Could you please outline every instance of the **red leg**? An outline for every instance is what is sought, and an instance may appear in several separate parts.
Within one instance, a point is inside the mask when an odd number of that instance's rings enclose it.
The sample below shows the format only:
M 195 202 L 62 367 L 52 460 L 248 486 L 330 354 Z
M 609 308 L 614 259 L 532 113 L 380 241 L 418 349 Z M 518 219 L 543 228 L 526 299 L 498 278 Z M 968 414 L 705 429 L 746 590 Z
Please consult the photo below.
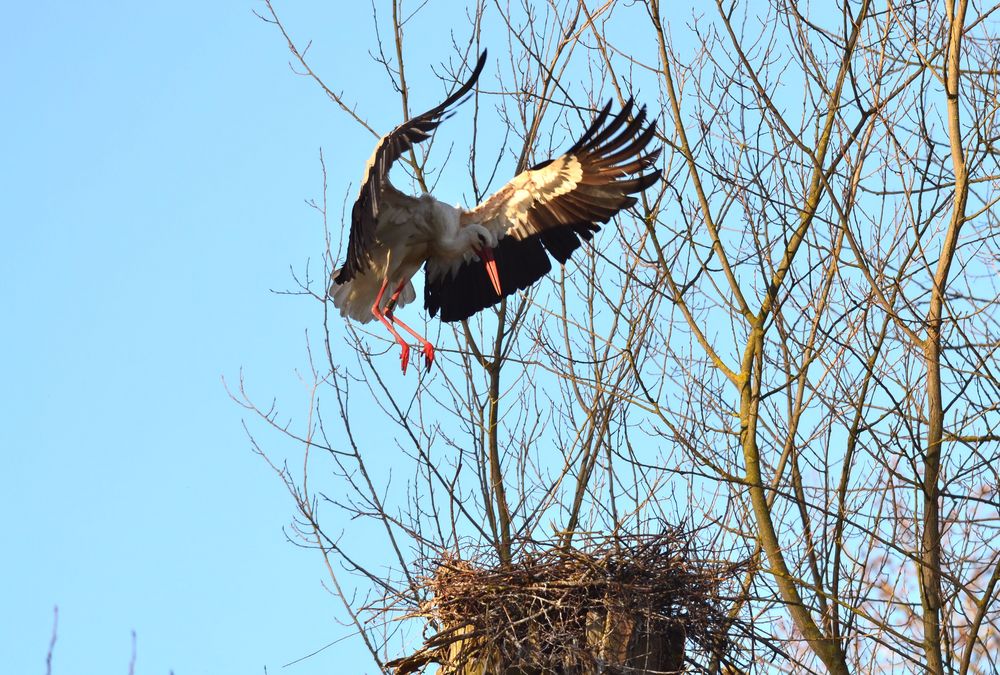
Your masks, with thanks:
M 395 329 L 390 321 L 380 308 L 381 302 L 388 284 L 388 277 L 383 282 L 383 283 L 371 310 L 373 315 L 389 330 L 401 347 L 402 370 L 405 375 L 409 358 L 409 346 L 403 339 Z
M 431 343 L 406 324 L 397 318 L 394 314 L 395 303 L 403 290 L 407 282 L 403 281 L 388 302 L 385 316 L 421 342 L 427 368 L 431 367 L 434 357 L 434 347 Z
M 400 283 L 387 304 L 384 313 L 387 317 L 391 318 L 396 306 L 398 299 L 405 287 L 407 282 L 405 281 Z

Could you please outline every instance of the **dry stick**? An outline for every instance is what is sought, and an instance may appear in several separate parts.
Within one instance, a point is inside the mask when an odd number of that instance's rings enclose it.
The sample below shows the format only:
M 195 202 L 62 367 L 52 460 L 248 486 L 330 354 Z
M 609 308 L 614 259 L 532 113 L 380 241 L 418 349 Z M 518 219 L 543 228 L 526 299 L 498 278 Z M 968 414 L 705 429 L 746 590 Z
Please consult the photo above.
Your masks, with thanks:
M 498 427 L 500 395 L 501 372 L 506 359 L 504 351 L 505 327 L 507 312 L 507 302 L 504 298 L 499 305 L 497 330 L 494 340 L 492 358 L 485 366 L 488 378 L 488 420 L 486 430 L 487 454 L 490 472 L 490 484 L 496 507 L 496 521 L 500 537 L 498 554 L 502 563 L 508 566 L 512 560 L 511 519 L 499 450 Z M 569 41 L 568 37 L 557 44 L 549 66 L 545 68 L 546 76 L 543 80 L 543 95 L 539 100 L 538 107 L 526 135 L 524 146 L 515 173 L 522 171 L 526 166 L 529 153 L 540 126 L 544 110 L 544 103 L 549 86 L 557 83 L 554 71 Z M 567 37 L 577 23 L 580 13 L 579 8 L 570 23 L 570 27 L 566 32 Z M 462 323 L 468 333 L 467 323 Z M 537 61 L 544 67 L 539 56 Z
M 808 504 L 803 489 L 799 466 L 798 453 L 793 451 L 794 440 L 804 410 L 803 398 L 807 384 L 807 376 L 811 366 L 821 355 L 821 350 L 816 348 L 816 340 L 820 327 L 820 320 L 824 313 L 835 278 L 840 268 L 839 261 L 845 238 L 845 231 L 849 225 L 847 218 L 856 203 L 855 198 L 860 182 L 867 150 L 873 131 L 873 126 L 868 126 L 860 146 L 850 183 L 846 207 L 838 209 L 841 225 L 830 256 L 831 262 L 826 275 L 816 310 L 799 373 L 792 422 L 787 433 L 787 443 L 786 450 L 792 452 L 791 462 L 796 498 L 803 524 L 809 561 L 815 587 L 822 588 L 822 578 L 815 555 L 814 542 L 807 510 Z M 839 623 L 837 619 L 839 603 L 833 603 L 828 610 L 825 592 L 816 594 L 822 614 L 827 618 L 830 635 L 835 642 L 840 643 Z M 846 482 L 849 471 L 851 454 L 849 451 L 845 464 L 842 487 L 846 491 Z M 835 522 L 839 533 L 843 525 L 843 520 L 839 518 Z M 864 322 L 868 312 L 866 307 L 859 322 Z M 774 478 L 779 481 L 782 474 L 779 470 Z M 834 588 L 838 579 L 836 573 L 833 577 Z M 840 597 L 833 590 L 830 597 Z M 834 540 L 839 544 L 839 536 Z M 831 191 L 830 198 L 835 199 Z M 866 400 L 863 394 L 861 401 Z
M 403 55 L 403 37 L 402 26 L 398 14 L 400 0 L 393 0 L 392 9 L 394 39 L 398 68 L 400 96 L 404 121 L 409 119 L 408 87 L 406 83 Z M 409 152 L 411 164 L 413 168 L 415 177 L 423 193 L 429 192 L 426 182 L 423 164 L 418 162 L 415 147 L 411 144 Z
M 924 459 L 923 510 L 921 549 L 922 564 L 920 570 L 921 601 L 923 612 L 924 646 L 928 672 L 938 675 L 943 675 L 945 669 L 942 651 L 941 612 L 942 608 L 941 567 L 940 489 L 939 485 L 944 419 L 941 377 L 941 328 L 950 268 L 955 256 L 960 233 L 965 220 L 965 214 L 969 191 L 968 176 L 962 138 L 959 98 L 959 86 L 962 40 L 968 0 L 952 0 L 945 5 L 950 29 L 945 72 L 945 88 L 952 161 L 955 178 L 955 195 L 952 214 L 934 277 L 929 309 L 926 321 L 927 327 L 924 355 L 927 366 L 927 443 Z
M 273 8 L 271 0 L 265 0 L 265 4 L 271 16 L 270 19 L 254 12 L 261 20 L 276 25 L 285 39 L 288 47 L 299 63 L 304 69 L 306 75 L 315 81 L 334 102 L 357 123 L 377 138 L 379 134 L 370 126 L 351 108 L 344 102 L 342 96 L 332 91 L 312 69 L 305 59 L 304 54 L 296 46 Z
M 865 1 L 852 25 L 852 32 L 845 47 L 835 85 L 829 95 L 829 109 L 815 153 L 809 152 L 816 164 L 798 227 L 787 244 L 781 261 L 771 280 L 768 291 L 757 314 L 745 315 L 751 327 L 739 375 L 741 434 L 748 481 L 751 485 L 750 495 L 759 528 L 759 536 L 773 568 L 772 574 L 791 617 L 812 648 L 831 672 L 846 675 L 849 671 L 842 647 L 823 633 L 804 604 L 795 582 L 787 566 L 769 506 L 761 472 L 762 459 L 757 442 L 757 428 L 759 420 L 760 387 L 763 362 L 765 322 L 774 309 L 778 292 L 791 268 L 793 260 L 813 221 L 823 190 L 825 172 L 822 167 L 831 139 L 841 93 L 850 68 L 851 58 L 867 14 L 869 2 Z M 722 6 L 717 0 L 717 6 L 733 47 L 762 99 L 780 123 L 784 123 L 771 102 L 742 49 Z
M 857 258 L 859 267 L 864 275 L 868 278 L 872 286 L 875 297 L 879 304 L 886 308 L 887 318 L 897 322 L 897 326 L 911 338 L 914 343 L 921 347 L 926 355 L 928 349 L 927 345 L 927 341 L 919 336 L 911 329 L 903 323 L 897 314 L 891 310 L 895 303 L 895 297 L 898 291 L 898 285 L 893 286 L 892 298 L 886 299 L 882 294 L 881 289 L 872 276 L 864 262 L 864 260 L 859 245 L 855 242 L 852 234 L 848 231 L 848 240 L 849 240 Z M 927 543 L 934 540 L 934 536 L 926 537 L 927 530 L 925 527 L 925 539 L 922 545 L 922 549 L 925 553 L 934 548 L 934 544 L 929 544 Z M 917 560 L 917 565 L 921 572 L 922 573 L 928 573 L 927 558 L 926 555 L 924 560 Z M 963 660 L 967 658 L 971 660 L 971 649 L 975 642 L 975 637 L 973 637 L 967 645 Z M 916 241 L 907 257 L 909 259 L 911 255 L 917 252 L 917 245 Z M 943 47 L 935 51 L 933 55 L 935 57 L 945 52 L 945 48 Z M 982 613 L 973 621 L 973 625 L 978 627 L 979 623 L 982 618 Z M 937 570 L 938 584 L 943 573 L 939 564 Z M 940 632 L 936 634 L 939 636 L 933 640 L 940 643 L 942 636 Z M 902 85 L 892 94 L 891 98 L 901 91 Z M 940 448 L 938 445 L 938 454 L 937 461 L 940 462 Z M 966 216 L 963 218 L 962 223 L 967 222 L 970 218 Z M 925 515 L 931 516 L 925 504 Z M 905 85 L 912 81 L 913 77 L 912 75 L 904 84 Z M 927 639 L 925 638 L 924 648 L 926 652 L 927 646 Z M 969 182 L 966 177 L 966 191 Z M 938 586 L 938 595 L 940 598 L 940 586 Z M 982 17 L 974 23 L 974 24 L 979 23 L 982 19 Z M 925 66 L 930 67 L 930 64 L 925 62 Z M 940 625 L 938 621 L 938 626 L 937 630 L 940 631 Z M 926 599 L 924 594 L 922 592 L 922 599 Z M 943 257 L 939 262 L 939 264 L 944 261 Z M 942 638 L 946 640 L 947 636 L 946 634 Z M 927 619 L 927 612 L 923 618 Z M 940 385 L 940 379 L 938 379 L 938 385 Z M 938 496 L 940 496 L 941 492 L 938 492 Z M 940 339 L 940 334 L 938 334 L 938 338 Z M 940 368 L 940 363 L 938 363 L 938 367 Z M 928 218 L 928 223 L 931 221 Z M 932 658 L 931 656 L 928 660 Z
M 46 658 L 46 675 L 52 675 L 52 663 L 55 645 L 56 645 L 58 630 L 58 606 L 56 605 L 53 609 L 53 620 L 51 636 Z
M 620 358 L 617 379 L 608 391 L 603 388 L 593 390 L 593 402 L 589 405 L 585 405 L 578 381 L 573 373 L 574 367 L 568 321 L 563 321 L 563 339 L 567 351 L 571 382 L 578 404 L 589 413 L 587 419 L 591 429 L 584 446 L 591 449 L 583 455 L 577 478 L 577 484 L 573 502 L 561 546 L 568 551 L 577 528 L 584 497 L 588 488 L 602 445 L 607 447 L 607 472 L 612 473 L 612 452 L 606 437 L 609 431 L 614 402 L 629 401 L 615 392 L 632 373 L 632 350 L 637 347 L 631 342 L 637 327 L 633 324 L 629 326 L 629 346 L 623 351 L 616 348 L 610 340 L 605 341 L 602 354 L 598 354 L 597 335 L 593 322 L 594 315 L 593 294 L 596 290 L 596 284 L 592 283 L 588 285 L 588 316 L 590 324 L 587 334 L 590 339 L 590 349 L 593 356 L 594 382 L 604 382 L 603 374 L 612 357 L 612 349 L 617 352 L 616 356 Z M 621 310 L 626 301 L 628 286 L 627 281 L 622 287 L 608 335 L 614 335 L 624 315 Z M 632 279 L 640 260 L 636 255 L 625 272 L 625 279 Z M 567 312 L 563 274 L 562 311 L 564 318 Z M 613 487 L 613 473 L 609 478 L 609 489 Z M 591 278 L 596 274 L 596 268 L 591 267 Z M 612 529 L 617 530 L 619 524 L 616 520 Z M 615 509 L 613 493 L 610 506 Z M 588 23 L 593 23 L 593 18 L 588 15 Z M 647 211 L 647 220 L 653 215 Z
M 745 318 L 752 319 L 752 314 L 735 278 L 721 243 L 717 225 L 713 219 L 681 118 L 680 107 L 673 81 L 663 28 L 660 19 L 659 4 L 657 0 L 650 0 L 650 16 L 658 36 L 662 66 L 676 128 L 681 141 L 681 151 L 687 161 L 689 169 L 701 206 L 704 219 L 711 235 L 715 252 L 722 265 L 732 291 Z M 754 364 L 752 360 L 744 363 L 744 367 L 739 375 L 729 369 L 707 340 L 681 296 L 668 268 L 664 266 L 666 279 L 674 295 L 674 299 L 690 325 L 699 343 L 715 364 L 734 384 L 746 383 L 747 366 Z M 794 587 L 788 580 L 790 576 L 783 565 L 776 571 L 783 573 L 785 581 L 779 578 L 779 584 L 791 589 L 791 600 L 798 603 L 798 613 L 806 625 L 813 625 L 812 637 L 821 640 L 822 635 L 803 606 Z M 745 421 L 750 412 L 749 399 L 745 399 L 741 406 L 741 416 Z M 762 510 L 769 511 L 769 499 L 759 488 L 757 492 L 763 495 Z M 756 476 L 748 472 L 747 480 L 760 486 L 759 470 Z M 748 425 L 743 430 L 745 439 L 755 433 L 755 428 Z M 776 544 L 776 535 L 771 531 L 771 538 Z M 740 390 L 750 393 L 743 385 Z M 847 672 L 845 665 L 839 672 Z
M 611 350 L 615 350 L 621 358 L 618 363 L 616 379 L 606 393 L 604 388 L 595 390 L 592 403 L 587 407 L 590 430 L 585 446 L 589 449 L 582 456 L 574 498 L 565 530 L 562 546 L 568 550 L 579 523 L 579 517 L 587 490 L 602 447 L 608 446 L 609 472 L 610 468 L 610 448 L 606 439 L 609 432 L 615 401 L 628 401 L 614 392 L 620 389 L 631 374 L 631 349 L 624 352 L 613 347 L 610 341 L 603 346 L 603 355 L 599 356 L 595 337 L 596 331 L 593 325 L 594 310 L 592 294 L 588 301 L 588 316 L 592 322 L 587 333 L 590 338 L 590 349 L 594 356 L 594 382 L 604 382 L 606 365 L 612 359 Z M 617 311 L 609 329 L 609 335 L 615 334 L 623 313 Z M 624 304 L 627 284 L 624 284 L 619 302 L 619 308 Z M 574 377 L 573 384 L 576 395 L 580 397 L 578 385 Z M 564 327 L 564 341 L 570 345 L 568 332 Z M 637 261 L 633 261 L 630 273 L 634 271 Z M 593 294 L 594 284 L 589 287 Z M 618 523 L 614 523 L 614 529 L 618 528 Z
M 497 523 L 499 527 L 500 543 L 498 554 L 502 563 L 508 566 L 512 560 L 511 515 L 509 510 L 499 452 L 498 425 L 500 394 L 500 378 L 503 361 L 504 326 L 506 315 L 507 303 L 505 298 L 501 302 L 497 320 L 497 329 L 494 341 L 493 357 L 487 370 L 489 380 L 488 391 L 488 402 L 489 408 L 487 430 L 488 455 L 490 470 L 490 483 L 497 510 Z
M 277 466 L 263 450 L 252 436 L 244 422 L 244 428 L 251 443 L 254 452 L 260 456 L 277 475 L 294 501 L 299 512 L 306 520 L 312 530 L 312 535 L 322 555 L 329 576 L 333 584 L 337 595 L 375 662 L 381 668 L 382 662 L 375 647 L 364 628 L 347 595 L 341 586 L 328 554 L 328 548 L 323 542 L 323 535 L 317 522 L 308 496 L 303 494 L 295 484 L 286 468 Z
M 136 633 L 134 629 L 131 633 L 131 655 L 128 668 L 128 675 L 134 675 L 137 655 Z
M 343 424 L 358 468 L 363 478 L 370 498 L 382 522 L 393 550 L 410 587 L 416 597 L 417 584 L 408 567 L 384 506 L 368 471 L 367 466 L 355 441 L 349 419 L 347 402 L 345 398 L 347 394 L 346 385 L 340 386 L 335 385 L 334 389 Z M 305 483 L 303 479 L 303 489 L 305 489 Z
M 682 123 L 679 102 L 673 80 L 659 8 L 659 0 L 650 0 L 649 9 L 654 28 L 657 33 L 664 78 L 670 100 L 671 112 L 674 119 L 677 132 L 681 142 L 680 149 L 689 167 L 689 174 L 696 191 L 705 223 L 713 242 L 713 248 L 722 267 L 730 289 L 737 303 L 740 313 L 749 320 L 752 315 L 750 307 L 743 294 L 721 242 L 721 237 L 718 225 L 712 217 L 708 202 L 687 136 L 686 129 Z
M 995 593 L 1000 583 L 1000 562 L 994 566 L 993 572 L 980 600 L 976 604 L 976 613 L 970 625 L 969 638 L 962 656 L 959 671 L 960 675 L 964 675 L 969 672 L 972 657 L 976 644 L 979 639 L 979 630 L 986 615 L 991 608 Z
M 751 314 L 748 306 L 722 247 L 717 224 L 712 217 L 710 208 L 700 178 L 682 120 L 679 102 L 673 80 L 663 27 L 660 21 L 658 0 L 650 0 L 650 14 L 657 36 L 663 76 L 670 100 L 671 112 L 681 143 L 680 150 L 685 160 L 698 197 L 703 216 L 713 242 L 713 250 L 721 263 L 731 291 L 738 304 L 740 313 L 745 317 Z M 671 292 L 671 298 L 681 311 L 700 345 L 719 371 L 735 384 L 739 383 L 739 375 L 728 366 L 711 345 L 684 299 L 666 263 L 661 256 L 665 278 Z

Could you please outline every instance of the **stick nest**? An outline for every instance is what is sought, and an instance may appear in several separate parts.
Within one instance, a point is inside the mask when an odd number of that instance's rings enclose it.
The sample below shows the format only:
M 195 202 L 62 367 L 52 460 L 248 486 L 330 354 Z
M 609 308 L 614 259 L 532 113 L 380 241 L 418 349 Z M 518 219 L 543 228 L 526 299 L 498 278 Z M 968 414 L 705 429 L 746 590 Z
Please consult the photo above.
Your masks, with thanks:
M 674 531 L 655 535 L 622 537 L 590 543 L 582 549 L 568 549 L 550 545 L 526 544 L 516 560 L 507 566 L 449 556 L 437 559 L 430 574 L 422 580 L 429 599 L 409 617 L 420 617 L 437 630 L 414 655 L 387 664 L 398 675 L 417 672 L 430 663 L 442 664 L 441 672 L 465 675 L 559 673 L 573 674 L 670 672 L 679 670 L 695 656 L 726 659 L 730 621 L 725 615 L 723 591 L 730 588 L 746 565 L 697 561 L 690 541 Z

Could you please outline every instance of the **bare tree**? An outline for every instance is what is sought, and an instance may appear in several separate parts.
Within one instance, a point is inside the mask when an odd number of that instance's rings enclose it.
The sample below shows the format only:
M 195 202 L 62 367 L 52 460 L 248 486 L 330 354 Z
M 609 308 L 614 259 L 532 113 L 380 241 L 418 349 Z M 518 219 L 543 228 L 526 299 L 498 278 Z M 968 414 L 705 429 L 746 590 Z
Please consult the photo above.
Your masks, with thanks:
M 957 0 L 940 2 L 716 3 L 711 12 L 664 3 L 569 0 L 519 4 L 480 0 L 453 27 L 452 53 L 437 72 L 452 88 L 487 40 L 494 57 L 472 105 L 471 149 L 464 167 L 477 200 L 519 169 L 563 151 L 607 97 L 622 102 L 634 95 L 661 118 L 665 182 L 571 262 L 534 288 L 442 334 L 447 359 L 404 395 L 384 369 L 379 339 L 328 315 L 321 349 L 310 343 L 311 417 L 299 428 L 280 423 L 275 409 L 261 409 L 241 386 L 237 397 L 266 424 L 305 448 L 299 469 L 271 460 L 298 508 L 297 535 L 320 551 L 344 610 L 379 666 L 414 643 L 412 622 L 388 621 L 426 603 L 429 565 L 446 553 L 510 563 L 530 541 L 570 548 L 595 533 L 650 532 L 669 524 L 687 526 L 703 551 L 751 563 L 727 609 L 754 633 L 741 643 L 754 669 L 814 672 L 996 673 L 1000 641 L 1000 523 L 997 240 L 1000 50 L 996 6 Z M 409 26 L 433 7 L 395 0 L 375 6 L 375 54 L 400 99 L 402 117 L 412 112 L 404 46 Z M 363 109 L 323 82 L 269 0 L 262 18 L 278 27 L 293 53 L 293 69 L 314 79 L 361 134 L 371 130 Z M 379 526 L 393 561 L 388 570 L 330 533 L 352 519 Z M 415 190 L 432 190 L 443 168 L 460 164 L 458 155 L 427 142 L 405 162 Z M 313 204 L 329 234 L 326 273 L 337 263 L 342 219 L 330 211 L 324 170 L 323 198 Z M 326 277 L 299 279 L 302 292 L 324 302 Z M 708 656 L 690 658 L 690 669 L 720 670 L 724 665 Z M 391 476 L 372 461 L 393 454 Z

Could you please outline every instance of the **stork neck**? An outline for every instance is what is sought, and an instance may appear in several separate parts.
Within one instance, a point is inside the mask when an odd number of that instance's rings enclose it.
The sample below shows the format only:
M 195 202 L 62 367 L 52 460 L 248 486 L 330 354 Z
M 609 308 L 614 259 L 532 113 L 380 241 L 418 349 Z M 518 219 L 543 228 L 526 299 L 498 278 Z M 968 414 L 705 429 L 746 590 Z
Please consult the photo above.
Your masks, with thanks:
M 431 198 L 433 202 L 433 235 L 436 249 L 441 257 L 453 258 L 463 255 L 470 247 L 468 236 L 459 225 L 459 210 L 447 204 Z

